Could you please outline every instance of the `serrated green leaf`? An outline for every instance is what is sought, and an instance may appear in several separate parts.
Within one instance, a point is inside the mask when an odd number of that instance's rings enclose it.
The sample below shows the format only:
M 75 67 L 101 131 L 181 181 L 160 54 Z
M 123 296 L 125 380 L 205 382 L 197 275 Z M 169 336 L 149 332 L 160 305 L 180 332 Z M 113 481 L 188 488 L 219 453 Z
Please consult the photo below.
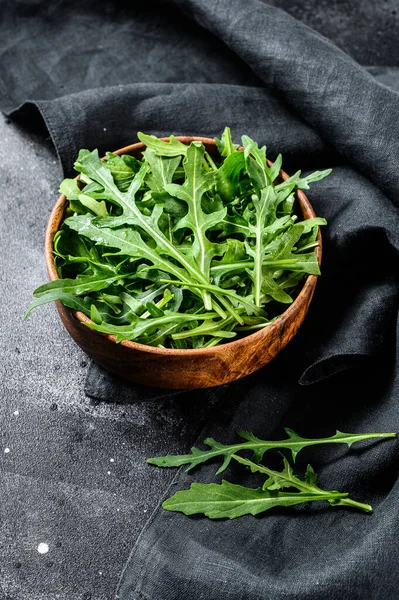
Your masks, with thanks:
M 142 157 L 147 161 L 150 166 L 151 170 L 146 177 L 146 183 L 152 191 L 159 192 L 164 192 L 166 184 L 172 183 L 175 172 L 180 163 L 181 158 L 180 156 L 174 157 L 167 157 L 159 156 L 153 148 L 147 148 Z
M 219 152 L 221 156 L 226 158 L 228 157 L 237 151 L 238 146 L 237 144 L 233 144 L 230 127 L 225 127 L 220 139 L 216 137 L 214 139 Z
M 119 274 L 103 272 L 91 275 L 79 275 L 74 279 L 69 279 L 67 278 L 54 280 L 39 287 L 34 292 L 34 297 L 39 298 L 50 292 L 64 294 L 72 294 L 79 296 L 105 289 L 115 282 L 124 278 Z
M 268 248 L 267 241 L 267 236 L 265 240 L 265 229 L 268 224 L 268 218 L 270 213 L 273 209 L 276 196 L 272 186 L 268 186 L 262 189 L 260 199 L 255 194 L 253 197 L 253 203 L 255 210 L 255 225 L 249 224 L 250 234 L 254 236 L 255 242 L 253 246 L 248 242 L 246 242 L 247 254 L 252 257 L 254 261 L 253 265 L 253 269 L 249 272 L 254 284 L 254 289 L 253 293 L 256 306 L 261 306 L 262 289 L 263 279 L 263 263 L 265 259 Z
M 200 271 L 209 282 L 209 271 L 212 258 L 222 250 L 218 245 L 210 241 L 206 234 L 208 230 L 221 221 L 226 216 L 226 209 L 207 214 L 203 211 L 201 202 L 203 195 L 210 187 L 210 183 L 206 178 L 202 167 L 204 154 L 204 148 L 190 144 L 183 164 L 186 177 L 183 185 L 171 184 L 166 184 L 165 188 L 167 192 L 185 202 L 188 208 L 187 214 L 176 223 L 174 230 L 188 228 L 193 232 L 194 240 L 190 254 L 194 259 Z M 204 302 L 207 309 L 211 308 L 210 296 L 205 291 L 204 296 Z
M 276 186 L 276 191 L 280 191 L 285 189 L 289 189 L 291 190 L 295 188 L 300 189 L 309 189 L 309 184 L 313 182 L 319 181 L 323 179 L 329 175 L 332 171 L 332 169 L 328 169 L 323 171 L 317 171 L 305 177 L 301 178 L 301 171 L 298 171 L 293 175 L 283 182 Z
M 214 175 L 214 179 L 217 191 L 225 202 L 230 202 L 240 193 L 239 186 L 241 181 L 241 177 L 246 165 L 244 155 L 242 152 L 235 152 L 229 155 Z
M 98 227 L 93 219 L 87 216 L 77 216 L 68 218 L 65 223 L 72 229 L 87 237 L 98 244 L 118 249 L 117 254 L 125 255 L 140 259 L 148 259 L 155 267 L 180 278 L 184 281 L 187 277 L 186 272 L 161 255 L 154 249 L 145 243 L 139 232 L 129 228 L 110 229 L 103 227 Z
M 158 156 L 166 157 L 185 156 L 187 151 L 187 146 L 175 138 L 175 136 L 171 135 L 168 142 L 163 141 L 154 136 L 145 134 L 141 132 L 138 132 L 137 136 L 141 142 L 143 142 L 148 148 L 152 149 L 156 152 Z
M 237 462 L 250 468 L 253 473 L 257 472 L 267 475 L 268 479 L 263 484 L 262 489 L 272 491 L 295 488 L 299 493 L 317 495 L 320 500 L 326 500 L 333 506 L 348 506 L 368 512 L 372 510 L 370 505 L 358 502 L 348 497 L 348 494 L 329 490 L 324 490 L 316 485 L 317 475 L 309 464 L 305 476 L 305 480 L 300 479 L 294 472 L 292 467 L 286 458 L 283 456 L 284 467 L 282 471 L 275 471 L 237 455 L 231 457 Z M 336 497 L 337 492 L 342 494 L 341 498 Z
M 62 181 L 59 188 L 59 193 L 64 194 L 69 201 L 77 201 L 79 198 L 80 193 L 81 195 L 81 190 L 78 185 L 76 179 L 69 179 L 67 178 Z
M 161 316 L 154 316 L 150 319 L 146 319 L 135 316 L 132 320 L 131 324 L 124 326 L 117 326 L 105 323 L 100 325 L 88 323 L 84 324 L 94 330 L 110 335 L 115 335 L 117 343 L 123 340 L 135 341 L 145 335 L 152 334 L 165 325 L 185 323 L 190 320 L 206 320 L 215 318 L 218 314 L 209 312 L 198 315 L 191 314 L 173 313 L 168 311 Z
M 79 194 L 78 198 L 81 204 L 90 210 L 96 215 L 102 217 L 108 216 L 108 211 L 106 205 L 104 201 L 98 201 L 85 194 Z
M 288 507 L 307 502 L 334 499 L 338 500 L 346 498 L 347 494 L 341 494 L 337 492 L 332 492 L 328 495 L 324 494 L 293 493 L 277 491 L 259 488 L 253 489 L 230 483 L 224 479 L 221 484 L 209 483 L 211 484 L 193 483 L 189 490 L 178 491 L 175 495 L 165 501 L 162 506 L 165 510 L 181 512 L 187 515 L 202 514 L 212 519 L 223 518 L 231 519 L 250 514 L 254 516 L 276 507 Z
M 265 452 L 272 449 L 286 449 L 291 452 L 294 460 L 299 452 L 304 448 L 316 445 L 322 445 L 332 443 L 344 443 L 348 445 L 368 439 L 397 437 L 395 433 L 382 433 L 348 434 L 338 432 L 333 436 L 325 438 L 303 438 L 290 429 L 285 429 L 289 439 L 283 440 L 262 440 L 249 432 L 241 430 L 237 432 L 245 441 L 229 445 L 225 445 L 215 441 L 211 438 L 206 438 L 203 443 L 210 447 L 205 450 L 193 448 L 191 454 L 183 455 L 171 455 L 148 459 L 147 462 L 162 467 L 174 467 L 188 464 L 190 469 L 209 460 L 219 457 L 224 457 L 223 467 L 218 470 L 218 474 L 229 464 L 233 455 L 242 450 L 248 450 L 254 452 L 254 458 L 253 459 L 256 463 L 261 461 Z
M 88 316 L 90 313 L 89 306 L 84 303 L 81 299 L 71 294 L 64 293 L 58 290 L 52 291 L 50 290 L 48 293 L 44 294 L 32 301 L 25 314 L 24 319 L 26 319 L 32 311 L 34 309 L 44 304 L 53 302 L 58 301 L 62 302 L 65 306 L 82 312 Z

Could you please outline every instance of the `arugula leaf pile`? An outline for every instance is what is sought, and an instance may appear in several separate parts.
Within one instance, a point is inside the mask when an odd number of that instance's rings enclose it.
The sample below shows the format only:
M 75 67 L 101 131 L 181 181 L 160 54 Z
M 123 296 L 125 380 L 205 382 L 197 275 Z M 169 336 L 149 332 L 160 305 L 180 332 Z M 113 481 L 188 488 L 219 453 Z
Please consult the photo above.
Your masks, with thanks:
M 265 452 L 274 449 L 288 449 L 292 454 L 293 462 L 302 449 L 314 445 L 332 443 L 344 443 L 350 447 L 354 442 L 375 438 L 389 438 L 396 437 L 395 433 L 348 434 L 337 431 L 335 435 L 327 438 L 303 438 L 290 429 L 285 429 L 289 439 L 273 441 L 263 440 L 246 431 L 237 432 L 244 441 L 235 444 L 224 445 L 211 438 L 204 439 L 204 444 L 209 448 L 205 450 L 193 447 L 188 455 L 173 455 L 147 459 L 148 463 L 161 467 L 176 467 L 188 464 L 187 472 L 200 464 L 218 457 L 223 457 L 222 466 L 218 469 L 217 474 L 223 472 L 232 460 L 245 466 L 253 473 L 259 473 L 267 477 L 261 487 L 252 488 L 234 484 L 222 479 L 221 484 L 211 483 L 193 483 L 189 489 L 179 491 L 163 503 L 163 508 L 170 511 L 182 512 L 187 515 L 202 514 L 212 519 L 219 518 L 227 518 L 232 519 L 247 514 L 256 515 L 275 507 L 286 507 L 313 501 L 327 501 L 332 506 L 347 506 L 367 512 L 372 512 L 372 506 L 350 499 L 348 493 L 321 489 L 317 484 L 317 475 L 309 464 L 303 479 L 294 473 L 293 468 L 284 455 L 282 471 L 275 471 L 265 466 L 262 462 Z M 252 454 L 250 459 L 237 453 L 250 450 Z
M 148 345 L 181 349 L 209 347 L 266 326 L 281 314 L 298 292 L 300 280 L 307 275 L 320 273 L 316 253 L 318 227 L 327 223 L 322 217 L 301 221 L 296 214 L 295 189 L 309 189 L 309 184 L 328 176 L 328 170 L 301 177 L 300 170 L 285 181 L 280 181 L 281 155 L 270 168 L 266 159 L 266 149 L 246 136 L 242 136 L 243 152 L 232 141 L 230 131 L 227 127 L 220 139 L 215 138 L 220 157 L 211 157 L 201 142 L 194 141 L 188 147 L 171 135 L 169 143 L 139 132 L 138 137 L 147 146 L 140 160 L 127 155 L 119 156 L 108 152 L 104 160 L 99 159 L 98 151 L 81 150 L 75 163 L 80 179 L 65 179 L 59 188 L 69 202 L 64 221 L 54 240 L 55 262 L 60 279 L 36 288 L 27 316 L 34 307 L 57 300 L 88 315 L 93 322 L 86 325 L 100 332 L 115 335 L 117 341 L 132 340 Z

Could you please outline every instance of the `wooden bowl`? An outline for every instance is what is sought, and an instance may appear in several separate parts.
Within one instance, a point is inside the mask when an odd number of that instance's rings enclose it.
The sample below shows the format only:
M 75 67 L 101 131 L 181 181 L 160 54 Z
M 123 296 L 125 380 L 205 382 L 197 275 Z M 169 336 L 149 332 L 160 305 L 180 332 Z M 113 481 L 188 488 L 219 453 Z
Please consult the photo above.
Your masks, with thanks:
M 130 341 L 115 342 L 115 336 L 102 334 L 83 325 L 92 321 L 82 313 L 65 307 L 61 302 L 56 302 L 58 312 L 64 325 L 72 337 L 83 350 L 99 364 L 107 370 L 131 381 L 154 387 L 181 389 L 205 388 L 219 385 L 239 379 L 254 372 L 272 360 L 288 343 L 296 334 L 306 315 L 316 286 L 317 276 L 310 275 L 306 279 L 298 296 L 282 315 L 268 326 L 248 336 L 212 348 L 183 350 L 157 348 Z M 53 261 L 53 238 L 62 223 L 67 202 L 66 197 L 61 194 L 52 212 L 47 227 L 45 241 L 45 259 L 50 281 L 59 278 Z M 314 210 L 303 191 L 297 191 L 297 197 L 304 219 L 315 218 Z M 188 144 L 194 140 L 202 141 L 209 153 L 217 153 L 215 142 L 211 138 L 191 137 L 177 137 L 181 142 Z M 140 142 L 115 151 L 116 154 L 130 154 L 139 158 L 145 146 Z M 319 244 L 315 251 L 320 265 L 322 256 L 321 235 L 319 230 L 318 239 Z M 280 170 L 281 179 L 286 180 L 289 176 Z

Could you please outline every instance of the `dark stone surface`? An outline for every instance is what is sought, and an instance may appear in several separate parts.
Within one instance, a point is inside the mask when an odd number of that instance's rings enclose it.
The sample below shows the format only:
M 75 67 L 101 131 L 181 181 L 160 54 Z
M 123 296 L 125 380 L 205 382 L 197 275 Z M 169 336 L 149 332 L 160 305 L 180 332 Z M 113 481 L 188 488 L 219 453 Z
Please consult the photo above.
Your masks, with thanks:
M 56 197 L 61 173 L 51 145 L 0 116 L 0 137 L 4 145 L 0 163 L 0 191 L 2 214 L 0 225 L 3 253 L 0 283 L 2 302 L 0 335 L 1 339 L 0 470 L 1 474 L 0 535 L 0 600 L 108 600 L 112 597 L 119 574 L 142 525 L 155 507 L 174 472 L 151 467 L 144 462 L 147 457 L 189 446 L 216 399 L 214 394 L 204 397 L 191 391 L 175 399 L 135 400 L 129 403 L 120 398 L 108 403 L 93 400 L 83 393 L 89 365 L 88 359 L 74 343 L 61 325 L 54 306 L 48 305 L 24 322 L 22 317 L 31 299 L 32 290 L 47 279 L 42 249 L 46 220 Z M 48 544 L 49 550 L 44 555 L 38 552 L 38 544 Z
M 173 474 L 147 466 L 144 459 L 160 451 L 173 451 L 176 444 L 190 445 L 209 408 L 194 403 L 195 411 L 189 415 L 181 400 L 126 404 L 94 402 L 83 394 L 88 361 L 62 328 L 54 307 L 46 306 L 24 323 L 21 316 L 29 303 L 32 289 L 46 280 L 42 243 L 46 220 L 56 197 L 61 174 L 50 144 L 1 118 L 0 198 L 1 204 L 0 234 L 3 244 L 0 286 L 2 292 L 1 339 L 0 469 L 1 477 L 0 600 L 111 600 L 119 574 L 141 527 Z M 399 20 L 397 0 L 382 2 L 309 0 L 305 2 L 271 1 L 329 37 L 363 64 L 398 64 L 397 39 Z M 50 549 L 45 555 L 38 552 L 39 543 L 47 543 Z M 153 436 L 163 431 L 162 440 Z

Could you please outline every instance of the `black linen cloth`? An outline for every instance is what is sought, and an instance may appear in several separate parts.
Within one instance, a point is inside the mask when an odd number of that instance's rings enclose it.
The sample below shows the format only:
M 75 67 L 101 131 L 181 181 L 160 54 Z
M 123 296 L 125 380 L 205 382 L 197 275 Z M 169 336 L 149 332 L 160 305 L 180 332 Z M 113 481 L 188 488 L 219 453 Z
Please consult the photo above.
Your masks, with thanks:
M 244 133 L 267 145 L 270 159 L 282 151 L 286 170 L 335 166 L 331 176 L 314 185 L 309 195 L 317 214 L 327 218 L 329 225 L 323 232 L 324 248 L 322 275 L 309 315 L 298 336 L 275 361 L 254 375 L 228 387 L 203 433 L 224 442 L 233 441 L 235 428 L 251 429 L 260 438 L 283 436 L 282 425 L 292 427 L 305 436 L 331 435 L 336 428 L 345 431 L 396 431 L 399 426 L 397 356 L 397 338 L 399 222 L 398 218 L 399 94 L 399 75 L 394 69 L 365 70 L 326 39 L 280 11 L 258 0 L 177 0 L 121 10 L 103 3 L 85 3 L 81 20 L 70 1 L 57 4 L 58 17 L 68 15 L 59 38 L 53 12 L 41 4 L 18 3 L 22 12 L 42 25 L 47 35 L 27 40 L 22 49 L 9 45 L 0 68 L 2 108 L 9 112 L 27 99 L 14 116 L 33 118 L 38 108 L 56 146 L 65 174 L 70 172 L 79 147 L 114 149 L 134 141 L 138 129 L 158 135 L 179 134 L 216 135 L 228 124 L 236 140 Z M 374 515 L 314 506 L 270 513 L 263 517 L 214 522 L 156 510 L 137 542 L 118 586 L 117 597 L 122 600 L 231 600 L 288 599 L 311 600 L 353 598 L 396 599 L 399 587 L 397 537 L 399 519 L 397 497 L 398 443 L 391 441 L 347 449 L 324 447 L 298 457 L 299 468 L 309 460 L 320 473 L 322 486 L 351 491 L 355 498 L 374 504 Z M 213 481 L 215 465 L 206 465 L 194 474 L 177 473 L 168 495 L 194 481 Z M 89 386 L 88 392 L 109 399 L 118 395 L 119 383 L 105 376 L 102 394 Z M 15 9 L 10 4 L 3 17 L 4 37 Z M 223 477 L 236 482 L 242 481 L 242 471 L 231 469 Z M 90 45 L 105 48 L 96 61 L 90 60 Z

